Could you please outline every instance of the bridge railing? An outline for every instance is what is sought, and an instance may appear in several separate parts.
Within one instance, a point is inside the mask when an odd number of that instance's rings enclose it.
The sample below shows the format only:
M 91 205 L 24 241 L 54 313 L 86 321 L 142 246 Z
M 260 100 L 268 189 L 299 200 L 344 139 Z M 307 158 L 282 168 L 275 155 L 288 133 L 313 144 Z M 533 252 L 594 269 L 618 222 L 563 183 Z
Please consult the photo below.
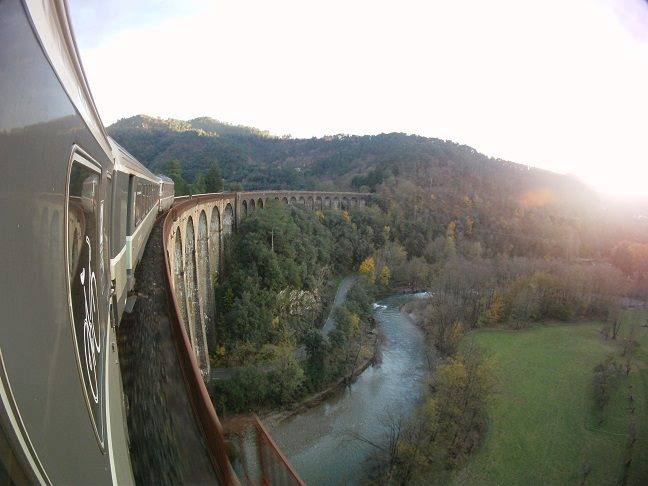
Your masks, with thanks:
M 196 418 L 202 431 L 212 464 L 219 478 L 221 484 L 230 485 L 239 483 L 226 454 L 226 446 L 222 427 L 206 387 L 194 352 L 184 326 L 180 320 L 180 310 L 172 285 L 173 279 L 169 256 L 169 246 L 172 223 L 189 207 L 193 207 L 196 201 L 190 199 L 174 205 L 166 215 L 163 228 L 163 242 L 165 259 L 166 283 L 170 303 L 169 316 L 176 344 L 178 355 L 189 397 Z
M 257 449 L 259 457 L 260 469 L 262 475 L 260 483 L 264 484 L 286 484 L 303 486 L 305 485 L 280 449 L 276 444 L 261 421 L 254 415 L 253 424 L 256 433 L 257 443 Z
M 240 473 L 244 483 L 254 485 L 272 485 L 276 484 L 298 486 L 304 486 L 303 482 L 274 441 L 265 427 L 255 414 L 248 414 L 241 416 L 237 416 L 229 420 L 226 425 L 227 433 L 236 449 L 236 468 Z
M 194 209 L 198 204 L 232 195 L 218 193 L 210 195 L 202 195 L 177 199 L 165 218 L 163 228 L 163 240 L 166 275 L 166 284 L 170 303 L 169 316 L 180 362 L 187 390 L 196 419 L 202 431 L 212 464 L 222 484 L 231 485 L 241 483 L 271 485 L 296 485 L 300 486 L 304 484 L 257 417 L 253 416 L 251 423 L 255 431 L 252 448 L 256 453 L 259 467 L 252 472 L 245 467 L 241 478 L 237 477 L 228 457 L 224 431 L 206 387 L 201 370 L 187 331 L 180 318 L 182 314 L 173 286 L 173 275 L 169 257 L 172 250 L 170 246 L 173 224 L 187 212 Z

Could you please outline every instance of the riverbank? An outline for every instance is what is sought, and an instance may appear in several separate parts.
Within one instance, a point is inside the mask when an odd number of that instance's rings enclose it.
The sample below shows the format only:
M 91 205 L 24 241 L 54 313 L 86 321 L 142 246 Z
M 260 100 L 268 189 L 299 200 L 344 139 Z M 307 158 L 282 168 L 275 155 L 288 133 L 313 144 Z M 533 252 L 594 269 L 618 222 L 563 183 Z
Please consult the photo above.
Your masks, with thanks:
M 340 392 L 342 388 L 349 385 L 364 371 L 375 364 L 379 358 L 380 345 L 384 338 L 383 334 L 377 326 L 373 342 L 371 355 L 367 356 L 349 373 L 341 377 L 323 390 L 317 392 L 282 410 L 268 412 L 260 417 L 265 421 L 281 422 L 288 419 L 309 409 L 317 406 L 327 399 Z M 419 328 L 424 318 L 424 309 L 427 304 L 427 300 L 416 296 L 423 292 L 413 292 L 408 288 L 403 289 L 396 289 L 392 295 L 402 299 L 404 295 L 412 294 L 412 298 L 398 306 L 398 310 L 413 324 Z M 332 306 L 326 324 L 331 322 L 334 327 L 333 311 L 343 303 L 346 295 L 358 276 L 347 276 L 341 280 Z M 426 351 L 425 355 L 429 368 L 433 368 L 438 360 L 436 351 L 431 353 Z M 322 331 L 326 331 L 325 326 Z
M 375 450 L 363 438 L 378 444 L 385 434 L 385 416 L 408 417 L 419 403 L 424 391 L 429 369 L 426 358 L 426 347 L 422 331 L 399 311 L 403 295 L 389 297 L 379 302 L 381 306 L 375 309 L 373 314 L 383 339 L 376 344 L 380 355 L 374 366 L 363 362 L 355 369 L 350 383 L 339 383 L 327 393 L 322 392 L 304 407 L 284 416 L 265 417 L 271 434 L 307 484 L 357 484 L 363 476 L 367 460 Z
M 359 375 L 369 367 L 377 363 L 379 359 L 380 344 L 383 338 L 382 334 L 377 330 L 373 336 L 370 354 L 365 353 L 359 364 L 349 373 L 344 375 L 322 390 L 306 397 L 295 404 L 291 405 L 284 409 L 270 412 L 261 415 L 261 419 L 265 422 L 270 421 L 277 423 L 289 419 L 294 416 L 304 412 L 319 405 L 336 394 L 355 381 Z
M 381 334 L 375 330 L 375 321 L 371 315 L 372 290 L 367 290 L 365 281 L 358 283 L 360 277 L 354 274 L 339 278 L 331 294 L 331 302 L 323 325 L 314 328 L 321 336 L 311 336 L 311 341 L 304 341 L 298 348 L 288 351 L 288 356 L 246 366 L 212 369 L 212 376 L 209 383 L 210 393 L 219 408 L 220 417 L 234 418 L 253 410 L 265 419 L 279 417 L 288 417 L 302 410 L 316 405 L 349 383 L 376 360 Z M 226 400 L 231 398 L 267 396 L 278 388 L 277 375 L 280 381 L 286 377 L 296 384 L 291 396 L 280 400 L 248 399 L 248 403 L 234 402 L 229 415 Z
M 326 319 L 322 319 L 320 332 L 326 337 L 335 326 L 335 322 L 333 316 L 334 311 L 343 304 L 350 289 L 360 276 L 354 275 L 343 276 L 335 279 L 335 293 L 331 292 L 330 302 L 328 302 L 326 306 L 328 310 Z M 210 381 L 222 381 L 231 379 L 235 376 L 236 372 L 243 370 L 246 366 L 216 366 L 213 362 L 210 374 Z M 302 359 L 307 352 L 303 346 L 294 350 L 293 356 L 297 359 Z M 266 364 L 260 363 L 255 367 L 261 372 L 269 373 L 273 369 Z
M 327 336 L 335 327 L 334 311 L 345 302 L 348 292 L 359 277 L 358 275 L 350 275 L 342 278 L 339 282 L 335 296 L 329 309 L 328 315 L 322 327 L 322 335 Z

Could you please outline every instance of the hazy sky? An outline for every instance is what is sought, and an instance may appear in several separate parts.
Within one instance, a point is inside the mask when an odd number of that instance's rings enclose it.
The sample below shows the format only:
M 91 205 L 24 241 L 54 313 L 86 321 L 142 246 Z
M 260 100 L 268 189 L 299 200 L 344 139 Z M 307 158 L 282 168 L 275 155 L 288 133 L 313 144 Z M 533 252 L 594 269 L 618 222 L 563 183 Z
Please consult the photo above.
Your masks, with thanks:
M 449 139 L 470 145 L 486 154 L 575 175 L 604 192 L 648 195 L 648 2 L 644 0 L 475 0 L 390 0 L 233 0 L 191 1 L 137 0 L 68 0 L 86 73 L 105 124 L 139 113 L 184 119 L 207 116 L 300 137 L 339 133 L 368 134 L 396 131 Z

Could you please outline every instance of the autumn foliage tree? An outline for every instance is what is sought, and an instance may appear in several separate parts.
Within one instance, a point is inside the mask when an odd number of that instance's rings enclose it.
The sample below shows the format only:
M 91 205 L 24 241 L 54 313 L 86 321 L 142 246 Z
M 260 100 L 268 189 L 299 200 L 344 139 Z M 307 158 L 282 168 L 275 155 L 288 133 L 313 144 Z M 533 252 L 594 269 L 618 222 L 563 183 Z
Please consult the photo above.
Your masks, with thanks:
M 478 447 L 484 435 L 486 422 L 486 400 L 494 384 L 491 364 L 478 349 L 469 346 L 462 352 L 446 361 L 438 367 L 431 385 L 431 390 L 425 401 L 410 420 L 405 422 L 397 417 L 386 417 L 387 445 L 379 448 L 374 458 L 382 468 L 382 474 L 375 478 L 376 484 L 429 484 L 432 477 L 438 485 L 447 483 L 450 472 L 463 464 L 470 453 Z
M 375 282 L 376 275 L 375 274 L 375 261 L 373 256 L 369 256 L 362 261 L 359 267 L 359 273 L 365 277 L 371 282 Z

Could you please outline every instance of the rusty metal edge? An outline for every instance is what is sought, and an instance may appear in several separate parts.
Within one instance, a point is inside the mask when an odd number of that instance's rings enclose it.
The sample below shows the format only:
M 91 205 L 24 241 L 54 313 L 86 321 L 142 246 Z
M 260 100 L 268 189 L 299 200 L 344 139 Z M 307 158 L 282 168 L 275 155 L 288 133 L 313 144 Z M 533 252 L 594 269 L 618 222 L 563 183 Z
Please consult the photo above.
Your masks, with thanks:
M 163 232 L 163 247 L 166 275 L 166 288 L 169 299 L 169 317 L 181 367 L 190 400 L 197 421 L 202 431 L 211 462 L 221 483 L 227 485 L 235 485 L 239 484 L 227 456 L 223 429 L 206 387 L 187 334 L 178 317 L 180 313 L 176 298 L 172 291 L 172 279 L 167 242 L 169 238 L 171 226 L 181 212 L 192 206 L 198 205 L 201 201 L 225 197 L 231 197 L 231 194 L 224 193 L 216 196 L 189 198 L 173 206 L 164 217 Z
M 226 192 L 204 195 L 175 197 L 174 204 L 164 217 L 163 232 L 163 247 L 166 275 L 166 288 L 169 299 L 169 316 L 183 374 L 196 419 L 202 430 L 214 469 L 222 483 L 227 485 L 240 484 L 227 457 L 223 429 L 206 387 L 195 356 L 185 329 L 179 320 L 180 310 L 172 289 L 172 273 L 170 268 L 168 242 L 172 225 L 184 211 L 204 202 L 234 197 L 234 224 L 236 224 L 237 202 L 242 192 Z M 263 435 L 297 484 L 305 486 L 305 484 L 270 435 L 255 413 L 253 414 L 255 426 Z M 347 193 L 362 196 L 371 195 L 362 193 Z M 313 191 L 294 191 L 304 193 Z M 274 191 L 258 191 L 261 193 Z M 276 191 L 280 192 L 293 192 L 291 191 Z
M 305 486 L 305 484 L 296 471 L 272 438 L 263 424 L 256 414 L 253 413 L 253 415 L 255 426 L 263 435 L 264 437 L 269 443 L 272 448 L 277 454 L 293 478 L 295 482 L 301 486 Z

